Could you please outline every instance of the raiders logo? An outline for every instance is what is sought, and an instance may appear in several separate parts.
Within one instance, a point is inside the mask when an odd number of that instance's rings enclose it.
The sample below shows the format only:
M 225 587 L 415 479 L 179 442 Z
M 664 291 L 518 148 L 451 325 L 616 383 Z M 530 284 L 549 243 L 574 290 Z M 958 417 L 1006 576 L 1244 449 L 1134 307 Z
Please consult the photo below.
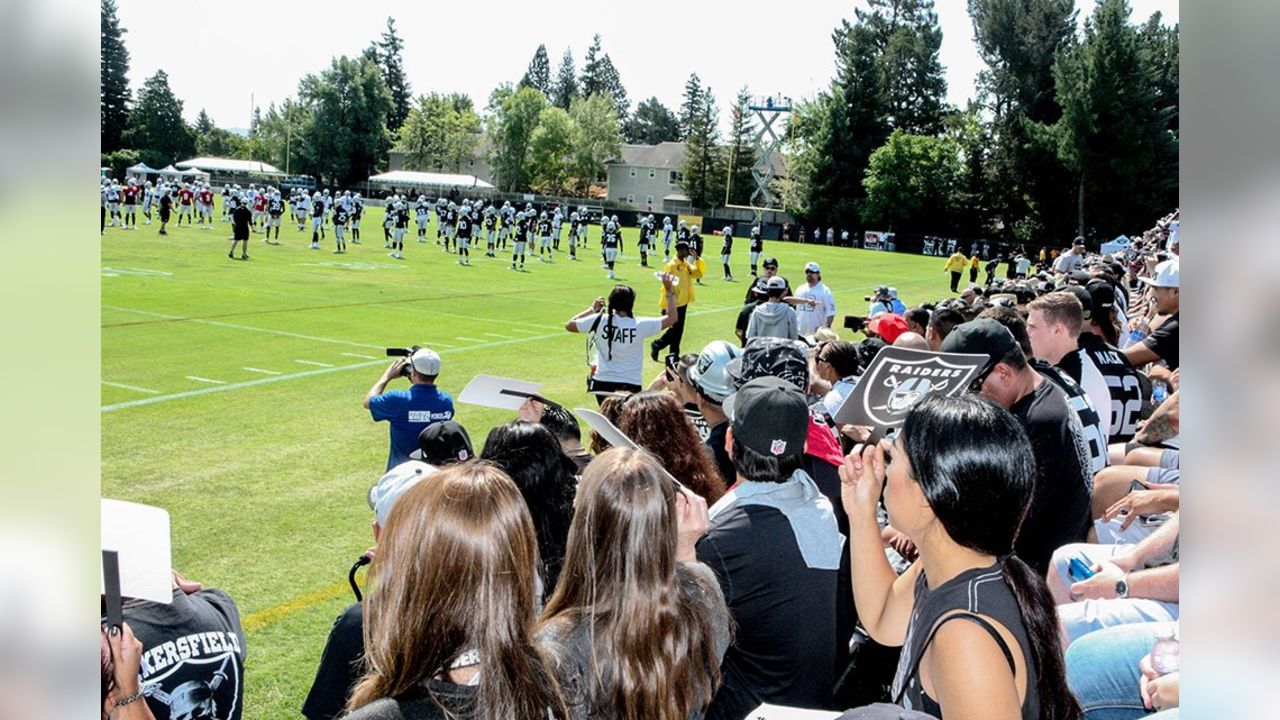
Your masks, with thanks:
M 953 395 L 962 392 L 987 361 L 986 355 L 940 353 L 888 346 L 881 349 L 861 377 L 853 391 L 834 415 L 835 423 L 878 427 L 885 429 L 899 427 L 912 407 L 923 398 L 934 393 Z

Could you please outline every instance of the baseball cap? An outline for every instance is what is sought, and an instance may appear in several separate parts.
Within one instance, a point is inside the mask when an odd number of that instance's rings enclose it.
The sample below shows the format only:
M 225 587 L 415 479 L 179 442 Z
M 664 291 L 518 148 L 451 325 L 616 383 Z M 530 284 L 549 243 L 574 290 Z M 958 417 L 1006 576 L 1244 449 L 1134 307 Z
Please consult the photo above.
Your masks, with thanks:
M 809 414 L 804 393 L 792 384 L 778 377 L 766 376 L 748 381 L 724 402 L 724 411 L 730 420 L 735 442 L 740 444 L 765 457 L 797 458 L 803 453 L 809 425 Z
M 889 312 L 882 312 L 871 320 L 867 325 L 868 329 L 883 338 L 888 344 L 892 344 L 901 334 L 908 331 L 908 326 L 904 318 Z
M 686 249 L 690 247 L 690 243 L 686 240 L 678 240 L 675 244 L 676 248 L 684 247 Z
M 441 369 L 441 359 L 438 353 L 428 348 L 419 348 L 410 355 L 409 361 L 415 371 L 421 375 L 428 376 L 434 376 L 438 375 Z
M 1111 311 L 1115 304 L 1115 290 L 1107 281 L 1100 279 L 1095 279 L 1085 287 L 1091 298 L 1092 311 L 1096 316 L 1109 319 L 1111 315 Z
M 776 257 L 769 257 L 764 259 L 762 265 L 766 267 L 772 267 L 777 268 L 779 264 Z
M 685 372 L 686 380 L 697 387 L 715 402 L 722 403 L 734 390 L 733 379 L 728 373 L 728 365 L 741 356 L 741 350 L 722 340 L 716 340 L 705 346 L 694 362 Z
M 455 421 L 451 420 L 432 424 L 423 429 L 419 436 L 419 449 L 412 452 L 410 458 L 427 462 L 437 466 L 466 461 L 472 458 L 475 454 L 468 434 L 463 426 Z
M 1085 240 L 1083 236 L 1074 237 L 1073 246 L 1085 246 Z
M 785 290 L 786 286 L 786 281 L 782 278 L 778 276 L 773 276 L 775 277 L 768 278 L 765 285 L 766 291 L 779 290 Z
M 1016 341 L 1007 327 L 992 318 L 979 318 L 955 327 L 942 342 L 940 350 L 947 353 L 954 353 L 987 355 L 989 359 L 989 366 L 997 362 L 1016 345 Z
M 1156 267 L 1154 277 L 1150 277 L 1142 276 L 1137 279 L 1142 282 L 1155 287 L 1179 288 L 1179 259 L 1175 258 L 1159 263 Z
M 1079 285 L 1069 285 L 1056 292 L 1065 292 L 1074 295 L 1080 302 L 1083 308 L 1082 321 L 1087 322 L 1091 321 L 1093 303 L 1091 293 L 1086 288 Z
M 727 372 L 739 388 L 754 379 L 767 376 L 777 377 L 789 383 L 803 392 L 807 390 L 809 382 L 807 352 L 798 342 L 776 337 L 757 337 L 748 342 L 741 356 L 731 361 L 727 366 Z
M 390 512 L 394 504 L 403 493 L 423 479 L 439 472 L 438 468 L 417 460 L 409 460 L 395 466 L 386 472 L 368 492 L 368 501 L 378 524 L 385 527 Z
M 807 263 L 804 267 L 804 272 L 821 272 L 819 264 L 811 261 Z

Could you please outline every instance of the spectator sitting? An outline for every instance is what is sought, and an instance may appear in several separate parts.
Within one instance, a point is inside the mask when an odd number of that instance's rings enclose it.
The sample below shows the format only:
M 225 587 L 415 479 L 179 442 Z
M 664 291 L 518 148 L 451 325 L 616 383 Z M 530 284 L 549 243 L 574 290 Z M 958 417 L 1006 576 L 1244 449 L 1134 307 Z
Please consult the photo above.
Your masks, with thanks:
M 1079 338 L 1084 316 L 1083 302 L 1072 291 L 1060 290 L 1042 296 L 1029 303 L 1025 326 L 1035 357 L 1062 370 L 1085 391 L 1100 417 L 1102 438 L 1109 438 L 1111 433 L 1111 397 L 1107 382 L 1089 354 L 1080 347 Z M 1083 295 L 1084 301 L 1089 301 L 1089 293 L 1080 286 L 1072 286 Z
M 667 471 L 692 491 L 709 502 L 715 502 L 725 493 L 725 485 L 715 464 L 711 452 L 707 451 L 677 400 L 670 394 L 652 391 L 647 391 L 632 396 L 624 403 L 618 428 L 636 443 L 650 452 Z
M 729 614 L 715 576 L 695 555 L 695 542 L 707 529 L 706 503 L 673 485 L 653 458 L 632 449 L 614 448 L 601 455 L 584 474 L 578 490 L 562 579 L 543 612 L 543 635 L 550 640 L 559 664 L 558 672 L 574 717 L 700 718 L 720 683 L 719 667 L 730 639 Z
M 1179 354 L 1178 350 L 1180 298 L 1179 293 L 1179 260 L 1175 258 L 1158 264 L 1154 276 L 1137 278 L 1150 287 L 1155 313 L 1170 316 L 1142 342 L 1127 347 L 1124 352 L 1134 367 L 1162 360 L 1173 370 L 1179 368 Z
M 829 703 L 836 667 L 837 568 L 844 541 L 838 531 L 831 505 L 800 467 L 809 415 L 803 393 L 795 386 L 772 376 L 746 382 L 727 402 L 730 450 L 738 473 L 738 484 L 710 509 L 710 530 L 697 544 L 697 556 L 715 572 L 738 631 L 722 664 L 723 684 L 708 710 L 707 717 L 739 720 L 763 702 L 802 707 L 822 707 Z
M 929 310 L 923 307 L 916 307 L 908 310 L 903 314 L 904 319 L 907 323 L 909 331 L 919 334 L 922 337 L 926 335 L 931 316 Z
M 420 483 L 404 494 L 391 511 L 372 570 L 366 633 L 369 671 L 356 688 L 349 706 L 351 720 L 381 720 L 385 718 L 509 718 L 517 720 L 563 719 L 569 716 L 552 668 L 533 637 L 537 603 L 535 585 L 539 550 L 533 523 L 519 490 L 501 470 L 487 463 L 471 462 L 448 468 L 428 483 Z
M 538 424 L 521 421 L 515 421 L 493 428 L 487 436 L 481 455 L 482 459 L 492 462 L 511 479 L 524 497 L 535 527 L 539 553 L 543 567 L 538 576 L 541 597 L 546 597 L 554 588 L 563 561 L 566 538 L 572 513 L 576 466 L 562 451 L 559 443 L 547 428 Z
M 337 617 L 329 633 L 313 683 L 302 707 L 302 714 L 310 720 L 329 720 L 341 715 L 358 681 L 365 671 L 363 627 L 364 623 L 364 606 L 361 601 L 350 605 Z M 370 508 L 374 513 L 372 528 L 375 546 L 379 540 L 392 508 L 404 493 L 422 480 L 437 474 L 438 468 L 417 460 L 408 460 L 385 473 L 369 491 L 368 500 Z M 372 559 L 377 548 L 366 553 Z
M 1178 670 L 1161 676 L 1152 667 L 1153 648 L 1160 639 L 1176 639 L 1178 623 L 1144 622 L 1117 626 L 1087 634 L 1071 645 L 1065 656 L 1068 684 L 1084 709 L 1086 720 L 1101 718 L 1120 720 L 1137 720 L 1141 718 L 1164 718 L 1167 713 L 1151 716 L 1148 711 L 1164 711 L 1178 706 Z
M 941 351 L 986 355 L 989 361 L 971 385 L 971 391 L 980 393 L 1011 412 L 1022 424 L 1033 447 L 1037 473 L 1026 522 L 1014 548 L 1021 558 L 1040 573 L 1046 572 L 1052 552 L 1063 545 L 1084 540 L 1090 526 L 1091 474 L 1088 467 L 1089 455 L 1078 416 L 1069 409 L 1066 394 L 1028 364 L 1022 351 L 1007 328 L 991 318 L 981 318 L 956 327 L 942 344 Z
M 893 344 L 894 347 L 902 347 L 912 349 L 928 351 L 930 349 L 927 342 L 924 337 L 914 332 L 909 331 L 900 334 Z
M 836 341 L 820 346 L 815 354 L 813 367 L 817 374 L 830 383 L 830 390 L 823 397 L 822 406 L 827 415 L 833 417 L 855 387 L 862 370 L 858 348 L 852 342 Z
M 785 284 L 779 277 L 769 278 L 766 285 L 767 300 L 755 308 L 749 320 L 745 336 L 748 342 L 756 337 L 777 337 L 795 341 L 799 336 L 797 315 L 794 309 L 784 302 Z
M 687 369 L 685 375 L 681 377 L 681 384 L 694 390 L 698 409 L 709 429 L 705 443 L 712 455 L 725 487 L 736 481 L 736 473 L 725 443 L 729 424 L 722 406 L 724 399 L 734 391 L 733 379 L 728 372 L 728 364 L 740 357 L 741 352 L 726 342 L 717 340 L 708 344 Z
M 874 317 L 867 323 L 866 330 L 868 336 L 882 338 L 886 344 L 891 344 L 903 333 L 908 331 L 907 323 L 901 316 L 890 313 L 883 313 Z
M 475 456 L 468 433 L 462 425 L 451 420 L 430 425 L 419 434 L 419 449 L 410 454 L 410 459 L 421 461 L 436 468 L 443 468 L 449 465 L 469 460 Z
M 932 395 L 915 404 L 894 442 L 855 448 L 841 469 L 843 502 L 850 520 L 850 541 L 856 575 L 853 594 L 864 626 L 878 643 L 904 646 L 891 692 L 904 707 L 937 717 L 1081 718 L 1080 708 L 1066 687 L 1061 649 L 1056 645 L 1052 602 L 1042 580 L 1015 552 L 1036 482 L 1034 450 L 1016 417 L 993 404 L 971 396 L 947 397 Z M 921 558 L 903 574 L 896 577 L 885 556 L 876 513 L 882 494 L 892 523 L 914 542 Z
M 925 335 L 930 350 L 938 351 L 944 339 L 955 327 L 965 322 L 964 316 L 956 309 L 949 307 L 940 307 L 931 312 Z

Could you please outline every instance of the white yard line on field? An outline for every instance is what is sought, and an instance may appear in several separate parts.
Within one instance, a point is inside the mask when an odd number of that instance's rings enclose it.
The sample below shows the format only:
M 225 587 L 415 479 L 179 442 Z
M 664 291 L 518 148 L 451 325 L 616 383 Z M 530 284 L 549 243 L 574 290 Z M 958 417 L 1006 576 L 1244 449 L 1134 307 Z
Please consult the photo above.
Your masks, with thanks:
M 365 359 L 375 359 L 375 356 L 371 356 L 362 354 L 354 353 L 347 353 L 339 353 L 344 356 Z
M 483 343 L 487 341 L 478 339 L 467 337 L 459 336 L 455 338 L 457 340 L 475 343 Z
M 100 383 L 107 386 L 127 390 L 156 395 L 160 394 L 160 391 L 125 384 L 106 381 L 105 380 Z
M 492 337 L 502 339 L 512 339 L 511 336 L 493 333 L 482 333 L 488 337 Z
M 312 361 L 299 359 L 295 359 L 296 363 L 316 366 L 330 368 L 335 366 L 332 364 L 315 361 Z
M 184 376 L 188 379 L 211 384 L 225 385 L 228 383 L 225 381 L 205 378 L 197 376 Z
M 263 369 L 251 367 L 246 367 L 241 368 L 244 370 L 257 373 L 269 375 L 283 375 L 283 373 L 281 372 Z
M 166 314 L 115 306 L 103 305 L 102 308 L 153 317 L 176 320 L 227 328 L 265 333 L 306 340 L 366 348 L 380 349 L 381 346 L 323 337 L 314 336 L 266 328 L 228 323 L 217 321 Z
M 382 365 L 386 362 L 382 358 L 354 364 L 332 367 L 256 379 L 242 382 L 233 383 L 128 401 L 102 406 L 100 412 L 111 412 L 123 409 L 165 402 L 214 393 L 243 389 L 278 382 L 317 376 L 349 370 L 360 369 Z M 495 341 L 442 352 L 442 355 L 460 353 L 533 341 L 537 341 L 564 336 L 563 332 L 502 341 Z

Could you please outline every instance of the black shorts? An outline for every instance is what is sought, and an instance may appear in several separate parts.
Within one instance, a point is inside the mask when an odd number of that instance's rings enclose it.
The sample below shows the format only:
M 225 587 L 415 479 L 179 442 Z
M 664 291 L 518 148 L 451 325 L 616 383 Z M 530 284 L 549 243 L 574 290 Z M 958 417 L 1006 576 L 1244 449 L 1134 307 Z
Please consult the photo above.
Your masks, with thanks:
M 171 209 L 163 208 L 160 211 L 159 216 L 161 221 L 165 222 L 169 221 L 171 213 Z
M 588 392 L 599 392 L 603 393 L 614 392 L 623 392 L 638 393 L 642 391 L 641 385 L 637 384 L 624 383 L 598 380 L 593 377 L 588 377 L 587 382 L 587 386 Z M 602 403 L 605 396 L 597 396 L 597 402 Z

